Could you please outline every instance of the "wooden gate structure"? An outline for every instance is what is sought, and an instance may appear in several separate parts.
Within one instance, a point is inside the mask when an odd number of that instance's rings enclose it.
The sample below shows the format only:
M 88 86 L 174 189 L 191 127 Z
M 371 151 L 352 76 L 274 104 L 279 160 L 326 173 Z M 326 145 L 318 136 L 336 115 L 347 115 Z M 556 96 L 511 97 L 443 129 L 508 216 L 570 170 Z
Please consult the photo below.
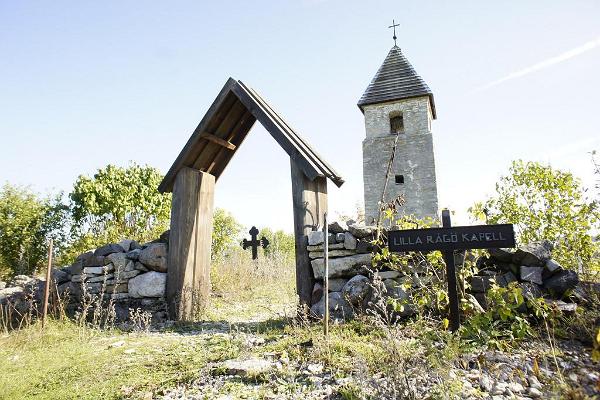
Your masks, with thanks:
M 290 157 L 294 222 L 296 266 L 296 284 L 300 302 L 309 306 L 314 278 L 306 246 L 308 232 L 319 229 L 323 222 L 323 215 L 327 210 L 327 178 L 339 187 L 345 182 L 317 153 L 303 138 L 299 135 L 253 90 L 240 81 L 230 77 L 174 162 L 158 188 L 160 192 L 173 192 L 170 229 L 166 294 L 170 317 L 179 320 L 192 320 L 197 312 L 206 305 L 210 290 L 211 237 L 213 226 L 213 207 L 215 184 L 254 124 L 258 120 Z

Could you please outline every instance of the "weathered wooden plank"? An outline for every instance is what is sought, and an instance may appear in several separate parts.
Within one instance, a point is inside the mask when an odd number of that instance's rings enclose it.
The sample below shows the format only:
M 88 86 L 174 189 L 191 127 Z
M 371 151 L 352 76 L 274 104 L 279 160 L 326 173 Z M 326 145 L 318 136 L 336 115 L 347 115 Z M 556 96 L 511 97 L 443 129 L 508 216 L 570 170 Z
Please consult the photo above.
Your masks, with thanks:
M 211 165 L 207 171 L 216 176 L 214 177 L 218 180 L 230 161 L 238 150 L 243 141 L 247 136 L 249 132 L 257 119 L 247 110 L 242 118 L 230 133 L 228 140 L 236 146 L 236 151 L 227 151 L 223 150 L 217 154 Z
M 237 146 L 233 144 L 226 140 L 220 138 L 212 134 L 208 133 L 205 132 L 200 135 L 200 138 L 202 138 L 217 144 L 227 149 L 231 150 L 235 150 Z
M 212 129 L 207 131 L 224 140 L 235 123 L 246 111 L 244 106 L 236 97 L 236 100 L 225 116 L 225 118 L 216 126 Z M 222 148 L 219 146 L 212 145 L 205 148 L 202 152 L 198 153 L 196 160 L 189 167 L 207 172 L 211 162 L 215 156 Z
M 194 132 L 188 140 L 159 186 L 158 190 L 162 193 L 171 191 L 178 171 L 184 164 L 185 159 L 192 153 L 191 150 L 198 142 L 198 136 L 203 132 L 207 130 L 207 126 L 221 107 L 228 96 L 231 92 L 231 88 L 238 83 L 230 77 L 214 101 Z
M 173 190 L 168 259 L 167 286 L 166 293 L 168 309 L 170 318 L 178 320 L 193 320 L 207 303 L 210 289 L 210 270 L 211 238 L 213 226 L 213 213 L 215 178 L 209 174 L 186 167 L 182 167 L 178 172 L 174 183 Z
M 317 177 L 313 180 L 309 179 L 294 160 L 290 159 L 291 168 L 292 194 L 294 222 L 296 265 L 296 286 L 300 304 L 310 307 L 312 290 L 314 283 L 314 277 L 307 248 L 308 232 L 317 230 L 323 225 L 325 212 L 327 212 L 327 181 L 325 177 Z

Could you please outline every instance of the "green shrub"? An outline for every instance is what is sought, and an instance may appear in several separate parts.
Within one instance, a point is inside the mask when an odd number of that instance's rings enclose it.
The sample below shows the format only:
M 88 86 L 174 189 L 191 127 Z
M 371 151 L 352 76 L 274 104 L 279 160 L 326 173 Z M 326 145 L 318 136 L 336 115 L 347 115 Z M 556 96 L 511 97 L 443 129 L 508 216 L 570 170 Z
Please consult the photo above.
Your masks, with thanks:
M 513 161 L 508 175 L 502 177 L 496 186 L 496 195 L 484 202 L 476 204 L 468 210 L 476 219 L 485 220 L 490 224 L 501 223 L 514 223 L 520 244 L 545 239 L 553 241 L 556 245 L 552 256 L 566 267 L 575 269 L 581 264 L 589 271 L 600 271 L 600 261 L 597 256 L 599 248 L 592 238 L 592 233 L 600 228 L 600 214 L 597 200 L 588 199 L 580 181 L 570 173 L 554 169 L 549 166 L 534 162 Z
M 213 260 L 222 258 L 230 246 L 237 246 L 242 226 L 235 219 L 231 214 L 224 210 L 217 207 L 214 212 L 214 216 L 212 238 L 212 245 L 211 252 Z
M 157 238 L 160 234 L 169 228 L 171 193 L 159 193 L 157 188 L 163 177 L 157 169 L 149 166 L 140 166 L 134 163 L 125 168 L 109 165 L 97 171 L 93 177 L 79 176 L 70 195 L 73 224 L 71 229 L 73 241 L 70 250 L 71 255 L 111 242 L 119 241 L 126 238 L 133 239 L 143 242 Z
M 47 260 L 48 239 L 52 237 L 55 241 L 55 249 L 60 250 L 64 239 L 65 227 L 68 217 L 66 208 L 61 202 L 61 194 L 44 199 L 27 188 L 5 184 L 0 191 L 0 278 L 7 278 L 16 274 L 31 274 Z

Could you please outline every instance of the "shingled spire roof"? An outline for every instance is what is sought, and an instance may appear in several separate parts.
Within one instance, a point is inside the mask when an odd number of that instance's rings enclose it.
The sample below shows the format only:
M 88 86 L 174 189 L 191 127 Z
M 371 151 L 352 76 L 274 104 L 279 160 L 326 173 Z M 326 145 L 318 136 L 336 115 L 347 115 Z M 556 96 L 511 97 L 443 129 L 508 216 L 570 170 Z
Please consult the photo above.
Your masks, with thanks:
M 436 113 L 433 93 L 425 82 L 416 72 L 412 66 L 402 53 L 399 47 L 395 46 L 392 48 L 371 82 L 360 99 L 358 105 L 363 112 L 365 105 L 424 96 L 429 96 L 432 110 L 433 118 L 436 119 Z

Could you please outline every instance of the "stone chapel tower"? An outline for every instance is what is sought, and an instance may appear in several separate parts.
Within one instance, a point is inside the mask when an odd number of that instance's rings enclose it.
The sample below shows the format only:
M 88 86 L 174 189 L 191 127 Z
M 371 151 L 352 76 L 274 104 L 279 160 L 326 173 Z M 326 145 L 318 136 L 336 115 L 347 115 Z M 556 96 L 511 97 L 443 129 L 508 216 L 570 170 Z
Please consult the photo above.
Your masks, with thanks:
M 433 217 L 437 219 L 438 205 L 434 155 L 431 128 L 432 119 L 436 119 L 436 110 L 432 92 L 424 81 L 416 72 L 397 46 L 393 46 L 389 53 L 357 104 L 365 116 L 366 137 L 363 142 L 363 168 L 365 215 L 367 224 L 374 223 L 378 216 L 379 204 L 385 187 L 384 201 L 388 202 L 402 194 L 407 202 L 398 210 L 401 214 L 419 217 Z M 386 186 L 385 179 L 392 152 L 396 142 L 395 155 Z

